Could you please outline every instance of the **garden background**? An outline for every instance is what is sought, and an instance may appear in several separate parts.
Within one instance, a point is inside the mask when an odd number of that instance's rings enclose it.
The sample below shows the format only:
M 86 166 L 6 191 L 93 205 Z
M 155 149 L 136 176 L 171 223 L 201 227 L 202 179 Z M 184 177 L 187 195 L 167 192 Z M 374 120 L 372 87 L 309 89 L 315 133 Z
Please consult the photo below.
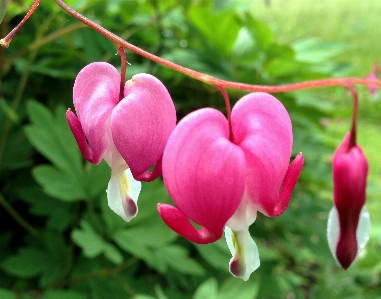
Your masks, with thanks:
M 246 283 L 230 276 L 228 269 L 230 255 L 224 239 L 210 245 L 195 245 L 178 236 L 163 224 L 156 211 L 157 202 L 171 202 L 161 180 L 144 184 L 139 201 L 139 215 L 129 223 L 125 223 L 107 207 L 105 192 L 110 173 L 107 163 L 94 166 L 83 160 L 65 119 L 65 110 L 72 106 L 72 90 L 74 79 L 81 68 L 94 61 L 107 61 L 119 68 L 120 62 L 115 46 L 105 38 L 67 14 L 52 1 L 42 0 L 36 11 L 7 49 L 0 49 L 0 299 L 22 298 L 67 299 L 104 298 L 165 299 L 179 298 L 206 299 L 381 298 L 381 217 L 381 166 L 379 154 L 381 143 L 380 93 L 373 98 L 366 87 L 359 87 L 360 101 L 358 140 L 368 158 L 370 165 L 367 193 L 367 204 L 372 223 L 369 243 L 356 262 L 346 272 L 338 267 L 329 251 L 326 239 L 326 228 L 328 213 L 332 205 L 331 161 L 333 153 L 349 129 L 352 109 L 352 97 L 342 88 L 326 88 L 277 94 L 290 113 L 294 131 L 293 156 L 301 151 L 305 157 L 305 166 L 289 207 L 282 216 L 272 219 L 259 215 L 250 231 L 259 248 L 261 264 Z M 234 1 L 141 0 L 125 1 L 67 0 L 67 4 L 133 44 L 171 61 L 220 78 L 254 84 L 275 85 L 328 77 L 347 76 L 366 77 L 375 62 L 381 62 L 380 24 L 381 6 L 377 0 L 362 1 L 326 0 L 317 2 L 312 0 Z M 127 51 L 127 79 L 139 72 L 151 73 L 165 84 L 175 103 L 179 119 L 197 108 L 209 106 L 224 110 L 223 99 L 217 89 L 163 67 Z M 23 17 L 33 1 L 10 1 L 7 15 L 0 27 L 0 36 L 4 37 Z M 229 90 L 232 103 L 246 92 Z

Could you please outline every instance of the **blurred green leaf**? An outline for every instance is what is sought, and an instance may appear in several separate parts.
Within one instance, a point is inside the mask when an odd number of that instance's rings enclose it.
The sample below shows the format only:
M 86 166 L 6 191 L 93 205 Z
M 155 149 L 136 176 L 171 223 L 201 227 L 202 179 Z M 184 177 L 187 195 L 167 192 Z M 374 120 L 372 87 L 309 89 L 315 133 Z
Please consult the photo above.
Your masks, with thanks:
M 217 281 L 215 278 L 210 278 L 201 284 L 196 290 L 192 298 L 193 299 L 217 299 L 218 286 Z
M 4 289 L 0 289 L 0 298 L 5 299 L 17 299 L 16 294 L 13 292 L 9 290 Z
M 77 229 L 73 230 L 72 235 L 73 240 L 78 246 L 82 248 L 83 252 L 86 257 L 91 258 L 95 257 L 99 255 L 104 251 L 105 247 L 105 243 L 99 234 L 96 233 L 89 223 L 83 220 L 81 223 L 81 229 Z
M 4 260 L 1 264 L 2 269 L 8 273 L 16 276 L 28 278 L 33 277 L 40 273 L 44 269 L 44 265 L 48 258 L 42 251 L 34 248 L 21 248 L 16 255 L 11 256 Z
M 74 291 L 66 290 L 49 290 L 45 292 L 42 297 L 44 299 L 84 299 L 88 298 L 86 296 Z
M 259 290 L 260 285 L 259 281 L 250 280 L 246 282 L 240 279 L 232 278 L 228 278 L 222 285 L 218 295 L 218 299 L 227 299 L 231 298 L 240 299 L 253 299 L 257 298 Z

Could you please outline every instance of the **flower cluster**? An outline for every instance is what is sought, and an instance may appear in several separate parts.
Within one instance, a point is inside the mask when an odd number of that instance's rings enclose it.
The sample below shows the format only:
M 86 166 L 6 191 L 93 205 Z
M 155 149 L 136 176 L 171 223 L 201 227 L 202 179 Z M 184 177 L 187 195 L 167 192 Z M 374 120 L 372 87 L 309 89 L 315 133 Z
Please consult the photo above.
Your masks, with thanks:
M 288 113 L 282 103 L 269 94 L 260 92 L 248 94 L 240 99 L 226 118 L 220 111 L 210 108 L 204 108 L 190 113 L 176 125 L 176 111 L 170 95 L 164 85 L 156 78 L 147 74 L 137 74 L 120 89 L 121 77 L 116 69 L 108 63 L 97 62 L 86 66 L 77 76 L 74 87 L 73 96 L 76 115 L 69 109 L 66 114 L 67 120 L 84 158 L 97 165 L 103 158 L 111 168 L 111 178 L 107 189 L 108 204 L 113 211 L 128 222 L 137 214 L 137 201 L 141 187 L 140 181 L 152 181 L 162 173 L 165 185 L 176 206 L 158 203 L 158 212 L 165 223 L 180 235 L 195 243 L 202 244 L 214 242 L 222 237 L 223 232 L 232 255 L 229 268 L 233 275 L 246 280 L 259 265 L 258 249 L 249 232 L 249 226 L 254 223 L 258 212 L 270 217 L 275 217 L 283 213 L 288 207 L 292 193 L 303 167 L 304 157 L 300 152 L 290 164 L 293 141 L 292 124 Z M 369 217 L 364 207 L 366 178 L 368 166 L 360 147 L 349 142 L 349 134 L 334 155 L 334 192 L 335 204 L 329 216 L 328 233 L 329 245 L 335 257 L 345 269 L 349 266 L 366 243 L 369 226 Z M 191 221 L 202 227 L 196 230 Z

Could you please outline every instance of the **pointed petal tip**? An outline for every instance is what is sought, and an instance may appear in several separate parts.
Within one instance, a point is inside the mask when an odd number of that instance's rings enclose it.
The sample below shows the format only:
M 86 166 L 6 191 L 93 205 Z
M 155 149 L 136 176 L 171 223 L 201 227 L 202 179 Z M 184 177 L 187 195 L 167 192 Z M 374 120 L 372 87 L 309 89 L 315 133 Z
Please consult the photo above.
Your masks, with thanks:
M 280 215 L 286 210 L 288 206 L 295 186 L 298 181 L 300 175 L 304 164 L 304 155 L 300 152 L 294 159 L 289 166 L 285 175 L 281 188 L 279 195 L 279 201 L 272 213 L 268 213 L 270 217 L 275 217 Z
M 201 244 L 205 244 L 212 243 L 216 241 L 221 238 L 223 231 L 221 228 L 221 235 L 211 233 L 207 228 L 203 228 L 197 231 L 190 222 L 186 215 L 181 211 L 175 207 L 167 204 L 159 203 L 157 206 L 158 212 L 163 221 L 173 230 L 180 235 L 194 243 Z
M 153 171 L 146 170 L 145 172 L 138 174 L 133 173 L 134 178 L 139 181 L 145 182 L 149 182 L 153 181 L 159 177 L 162 173 L 162 156 L 161 156 L 154 167 Z M 134 172 L 134 169 L 131 168 L 131 171 Z

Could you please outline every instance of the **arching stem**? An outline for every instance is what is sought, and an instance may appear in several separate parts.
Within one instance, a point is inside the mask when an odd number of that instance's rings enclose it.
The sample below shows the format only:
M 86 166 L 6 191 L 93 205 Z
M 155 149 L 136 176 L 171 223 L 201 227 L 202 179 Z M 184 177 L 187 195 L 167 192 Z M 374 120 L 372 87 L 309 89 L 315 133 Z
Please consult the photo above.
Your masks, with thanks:
M 125 41 L 116 35 L 107 30 L 98 24 L 85 17 L 65 4 L 62 0 L 55 0 L 56 3 L 64 10 L 83 23 L 97 31 L 111 41 L 124 47 L 148 59 L 191 77 L 207 84 L 229 88 L 251 91 L 259 91 L 271 93 L 275 93 L 286 92 L 304 89 L 333 86 L 346 86 L 349 84 L 357 84 L 366 85 L 373 84 L 381 87 L 381 80 L 372 80 L 360 78 L 334 78 L 317 80 L 291 84 L 275 86 L 266 86 L 246 84 L 219 79 L 214 77 L 179 65 L 152 54 L 137 47 Z
M 39 4 L 40 2 L 40 0 L 35 0 L 25 17 L 22 20 L 5 38 L 1 39 L 0 40 L 0 46 L 5 47 L 3 48 L 8 48 L 12 40 L 24 24 L 29 18 L 33 13 Z

